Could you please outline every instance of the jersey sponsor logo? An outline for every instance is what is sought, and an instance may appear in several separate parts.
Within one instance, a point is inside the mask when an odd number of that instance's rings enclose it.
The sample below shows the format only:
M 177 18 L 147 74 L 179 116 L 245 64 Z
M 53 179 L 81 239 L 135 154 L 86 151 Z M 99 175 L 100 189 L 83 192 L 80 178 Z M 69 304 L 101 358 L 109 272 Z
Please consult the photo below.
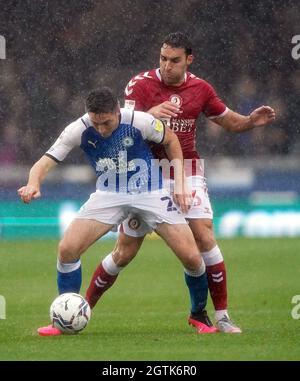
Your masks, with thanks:
M 96 145 L 98 141 L 96 139 L 94 142 L 90 140 L 88 140 L 88 144 L 92 145 L 96 150 Z
M 181 106 L 183 102 L 182 98 L 178 95 L 176 94 L 172 94 L 174 95 L 171 95 L 169 99 L 171 103 L 172 103 L 178 106 L 178 107 L 182 107 Z
M 196 119 L 186 119 L 176 118 L 172 118 L 171 121 L 171 129 L 175 132 L 184 132 L 188 133 L 192 131 L 195 127 L 195 123 Z
M 129 161 L 127 161 L 127 151 L 119 151 L 119 156 L 114 158 L 106 157 L 108 158 L 99 158 L 97 162 L 96 163 L 96 171 L 99 172 L 111 171 L 115 171 L 115 173 L 126 173 L 129 171 L 134 171 L 138 168 L 137 167 L 136 163 L 138 159 L 134 159 Z M 145 165 L 147 169 L 147 164 L 145 161 Z

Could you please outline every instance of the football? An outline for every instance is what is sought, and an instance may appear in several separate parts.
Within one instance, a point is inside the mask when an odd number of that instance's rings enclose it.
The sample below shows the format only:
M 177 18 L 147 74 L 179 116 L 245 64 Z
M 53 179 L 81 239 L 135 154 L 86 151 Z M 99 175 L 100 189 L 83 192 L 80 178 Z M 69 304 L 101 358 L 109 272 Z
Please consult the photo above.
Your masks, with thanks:
M 83 330 L 89 322 L 91 314 L 91 310 L 89 305 L 87 301 L 79 294 L 73 293 L 65 293 L 58 296 L 53 302 L 50 307 L 50 318 L 53 326 L 57 328 L 63 332 L 69 334 L 74 334 L 79 332 Z

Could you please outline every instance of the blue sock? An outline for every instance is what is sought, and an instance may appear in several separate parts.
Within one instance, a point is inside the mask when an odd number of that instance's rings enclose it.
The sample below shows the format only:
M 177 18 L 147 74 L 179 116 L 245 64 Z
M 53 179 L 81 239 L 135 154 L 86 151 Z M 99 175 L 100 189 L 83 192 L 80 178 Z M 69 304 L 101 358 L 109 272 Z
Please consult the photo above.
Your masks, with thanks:
M 205 307 L 207 303 L 208 291 L 208 284 L 206 272 L 199 276 L 192 276 L 190 275 L 185 272 L 185 280 L 187 285 L 189 289 L 191 305 L 191 312 L 192 314 L 196 314 L 202 311 Z
M 62 263 L 58 260 L 57 267 L 57 282 L 59 294 L 70 292 L 79 293 L 81 286 L 82 279 L 81 264 L 80 260 L 73 263 Z

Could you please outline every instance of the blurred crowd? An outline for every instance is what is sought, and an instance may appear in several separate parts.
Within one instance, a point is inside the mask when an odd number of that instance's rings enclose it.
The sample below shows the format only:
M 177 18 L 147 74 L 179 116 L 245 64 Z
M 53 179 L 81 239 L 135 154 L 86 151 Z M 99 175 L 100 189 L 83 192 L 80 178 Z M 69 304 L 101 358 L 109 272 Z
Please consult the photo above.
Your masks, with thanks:
M 203 1 L 199 0 L 71 0 L 67 2 L 55 0 L 25 1 L 0 0 L 1 12 L 0 34 L 6 38 L 7 50 L 5 60 L 0 60 L 0 164 L 30 164 L 41 156 L 68 123 L 84 113 L 84 99 L 90 90 L 100 85 L 108 85 L 117 91 L 122 104 L 123 91 L 129 79 L 135 74 L 158 66 L 161 41 L 168 32 L 180 30 L 188 33 L 192 42 L 195 59 L 190 71 L 213 84 L 220 96 L 229 108 L 246 115 L 259 105 L 268 104 L 277 110 L 277 121 L 271 126 L 254 130 L 238 135 L 230 134 L 201 116 L 196 141 L 204 158 L 219 155 L 235 156 L 260 155 L 287 155 L 298 154 L 300 146 L 300 121 L 298 116 L 300 108 L 300 60 L 294 60 L 291 55 L 293 35 L 299 34 L 300 5 L 296 0 L 283 2 L 275 0 L 254 1 L 220 0 Z M 76 155 L 71 160 L 82 160 Z

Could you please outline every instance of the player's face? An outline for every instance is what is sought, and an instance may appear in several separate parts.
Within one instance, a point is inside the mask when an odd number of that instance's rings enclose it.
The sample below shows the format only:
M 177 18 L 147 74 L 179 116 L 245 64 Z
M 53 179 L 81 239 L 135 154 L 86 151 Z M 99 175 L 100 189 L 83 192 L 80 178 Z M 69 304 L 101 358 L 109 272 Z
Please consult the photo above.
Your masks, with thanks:
M 173 86 L 178 86 L 182 84 L 184 80 L 184 76 L 187 70 L 188 66 L 192 63 L 193 58 L 192 54 L 187 56 L 183 48 L 174 48 L 167 45 L 163 44 L 160 55 L 160 70 L 162 79 L 165 84 Z
M 118 127 L 119 123 L 120 112 L 118 109 L 116 112 L 108 113 L 104 113 L 98 114 L 91 112 L 88 113 L 91 121 L 95 129 L 104 137 L 109 137 L 116 128 Z

